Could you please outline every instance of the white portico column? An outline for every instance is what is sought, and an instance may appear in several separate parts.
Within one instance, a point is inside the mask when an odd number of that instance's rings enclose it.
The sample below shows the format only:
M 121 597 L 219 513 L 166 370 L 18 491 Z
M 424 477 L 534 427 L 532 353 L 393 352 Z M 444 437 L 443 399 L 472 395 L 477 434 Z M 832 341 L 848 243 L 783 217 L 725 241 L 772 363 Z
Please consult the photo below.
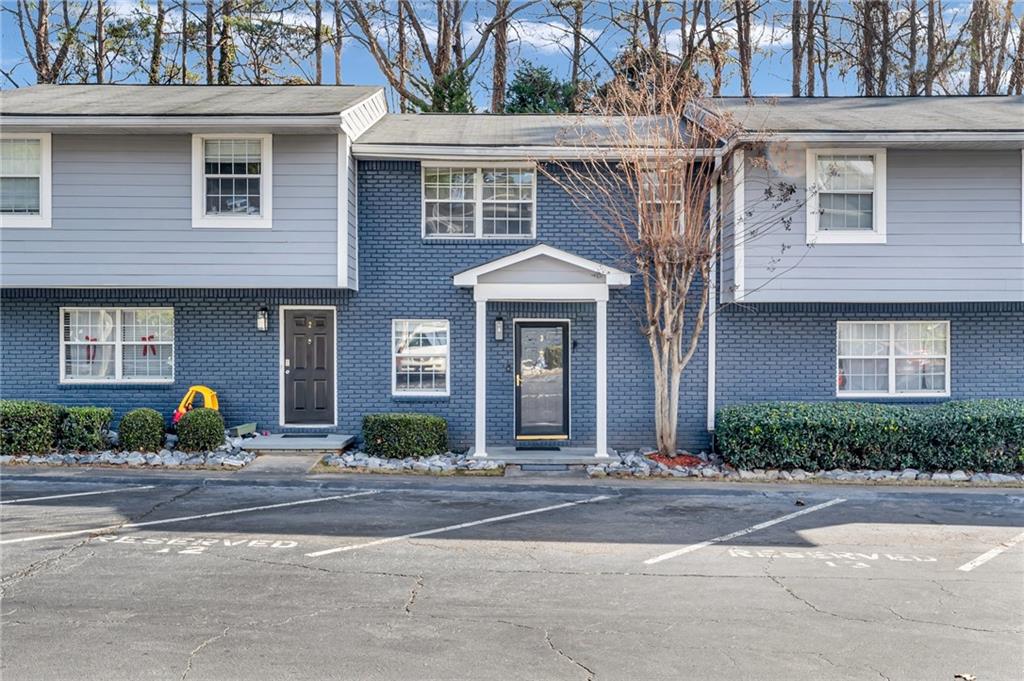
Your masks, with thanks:
M 487 304 L 486 300 L 476 300 L 475 362 L 475 438 L 474 457 L 486 457 L 486 358 Z
M 596 458 L 604 458 L 609 457 L 607 439 L 607 300 L 596 300 L 596 345 L 595 350 L 596 364 Z

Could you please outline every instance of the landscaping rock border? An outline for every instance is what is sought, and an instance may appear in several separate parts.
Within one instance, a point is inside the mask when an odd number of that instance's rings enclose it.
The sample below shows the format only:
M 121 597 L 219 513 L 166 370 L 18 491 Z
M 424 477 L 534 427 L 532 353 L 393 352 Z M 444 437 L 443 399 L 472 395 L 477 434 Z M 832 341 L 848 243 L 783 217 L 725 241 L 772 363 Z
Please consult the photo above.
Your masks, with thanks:
M 257 456 L 243 448 L 244 442 L 242 438 L 226 438 L 225 443 L 215 451 L 201 452 L 185 452 L 175 449 L 177 437 L 169 434 L 166 439 L 166 448 L 154 453 L 107 450 L 89 453 L 53 453 L 45 455 L 0 455 L 0 464 L 16 464 L 62 466 L 117 466 L 147 468 L 174 468 L 241 469 L 253 461 Z M 107 441 L 112 444 L 116 441 L 116 433 Z
M 470 474 L 498 474 L 504 470 L 505 464 L 500 461 L 488 459 L 477 459 L 460 454 L 448 452 L 443 455 L 436 455 L 428 457 L 407 457 L 403 459 L 376 457 L 359 450 L 338 455 L 325 456 L 321 463 L 328 468 L 335 468 L 342 472 L 387 473 L 409 473 L 439 475 Z
M 820 481 L 843 483 L 934 484 L 1024 485 L 1024 477 L 1021 473 L 1005 474 L 958 470 L 929 473 L 915 469 L 893 470 L 855 470 L 835 469 L 827 471 L 817 471 L 764 469 L 740 470 L 722 462 L 721 456 L 704 452 L 693 455 L 702 460 L 698 466 L 670 466 L 650 459 L 641 451 L 626 451 L 619 454 L 619 460 L 587 466 L 588 475 L 592 478 L 616 477 L 623 478 L 694 478 L 758 482 L 787 482 Z

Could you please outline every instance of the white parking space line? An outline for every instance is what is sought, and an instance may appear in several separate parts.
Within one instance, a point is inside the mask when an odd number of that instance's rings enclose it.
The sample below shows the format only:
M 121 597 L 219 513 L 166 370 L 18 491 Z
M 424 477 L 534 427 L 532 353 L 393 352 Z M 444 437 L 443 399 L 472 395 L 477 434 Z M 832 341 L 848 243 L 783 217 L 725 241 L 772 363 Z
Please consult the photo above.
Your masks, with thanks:
M 647 565 L 656 564 L 679 556 L 690 553 L 714 544 L 731 540 L 775 525 L 795 518 L 845 502 L 846 499 L 837 498 L 827 502 L 813 506 L 767 521 L 754 525 L 750 527 L 694 544 L 648 559 L 643 562 Z
M 0 505 L 5 504 L 12 504 L 48 500 L 87 496 L 145 490 L 154 488 L 154 485 L 138 486 L 119 488 L 99 491 L 83 492 L 35 497 L 0 501 Z
M 201 519 L 232 515 L 237 514 L 319 503 L 330 501 L 377 494 L 378 490 L 368 490 L 349 494 L 315 498 L 289 502 L 220 511 L 166 519 L 106 526 L 104 527 L 1 540 L 0 544 L 10 544 L 66 537 L 87 534 L 98 534 L 109 533 L 127 529 L 169 524 Z
M 473 521 L 396 536 L 388 537 L 367 542 L 313 552 L 304 554 L 308 557 L 318 557 L 334 553 L 351 551 L 419 537 L 428 536 L 491 523 L 548 512 L 580 505 L 598 502 L 611 498 L 608 496 L 596 496 L 583 500 L 570 502 Z
M 1024 541 L 1024 533 L 1021 533 L 997 546 L 965 564 L 957 568 L 960 571 L 968 572 L 988 562 L 1018 544 Z

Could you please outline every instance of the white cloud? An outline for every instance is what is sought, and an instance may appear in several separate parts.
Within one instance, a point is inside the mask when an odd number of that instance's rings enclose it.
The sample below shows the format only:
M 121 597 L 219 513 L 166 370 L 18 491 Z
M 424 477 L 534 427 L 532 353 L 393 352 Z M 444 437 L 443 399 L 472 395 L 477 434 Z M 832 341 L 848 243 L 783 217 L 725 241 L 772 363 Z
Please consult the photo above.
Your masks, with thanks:
M 571 50 L 573 40 L 571 27 L 561 22 L 550 22 L 523 20 L 514 21 L 514 32 L 523 46 L 543 54 L 557 54 L 567 50 Z M 598 30 L 590 28 L 584 28 L 583 33 L 589 40 L 595 40 L 601 35 Z
M 790 30 L 784 26 L 765 23 L 752 23 L 750 32 L 753 45 L 755 50 L 765 50 L 788 49 L 791 44 Z M 677 54 L 681 52 L 683 42 L 681 30 L 677 28 L 663 34 L 666 48 L 669 53 Z M 734 49 L 737 36 L 735 26 L 731 23 L 720 28 L 716 32 L 718 39 L 726 39 Z M 699 23 L 696 28 L 698 36 L 705 30 L 705 25 Z

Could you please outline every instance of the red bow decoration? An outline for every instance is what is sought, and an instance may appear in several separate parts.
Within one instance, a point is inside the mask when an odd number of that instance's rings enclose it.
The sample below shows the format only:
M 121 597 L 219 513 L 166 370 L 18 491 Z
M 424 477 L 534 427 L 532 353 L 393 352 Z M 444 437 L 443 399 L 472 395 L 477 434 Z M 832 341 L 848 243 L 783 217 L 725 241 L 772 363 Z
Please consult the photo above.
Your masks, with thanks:
M 143 357 L 147 356 L 147 351 L 151 352 L 155 358 L 158 355 L 156 345 L 151 343 L 150 345 L 143 345 Z M 141 337 L 140 340 L 144 342 L 152 342 L 155 338 L 155 333 L 150 335 Z
M 88 362 L 93 362 L 96 358 L 96 346 L 86 346 L 85 351 L 85 357 Z M 92 343 L 96 343 L 98 339 L 87 335 L 85 335 L 85 341 Z

